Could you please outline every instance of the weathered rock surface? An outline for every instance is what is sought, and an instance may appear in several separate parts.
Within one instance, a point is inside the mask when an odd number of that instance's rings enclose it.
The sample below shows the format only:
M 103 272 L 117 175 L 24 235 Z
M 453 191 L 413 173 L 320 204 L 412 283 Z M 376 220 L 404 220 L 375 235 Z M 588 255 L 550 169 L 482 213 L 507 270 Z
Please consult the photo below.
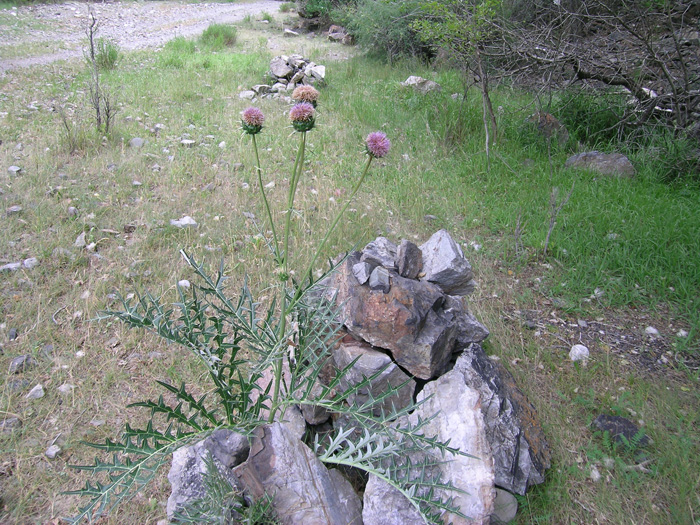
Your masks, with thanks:
M 443 441 L 451 440 L 449 445 L 473 457 L 459 455 L 443 457 L 437 452 L 431 453 L 439 464 L 434 467 L 434 475 L 440 473 L 442 482 L 450 482 L 463 493 L 447 492 L 441 489 L 436 490 L 436 495 L 443 498 L 453 497 L 453 503 L 468 519 L 448 513 L 444 515 L 444 521 L 455 525 L 478 524 L 488 524 L 492 513 L 495 495 L 494 482 L 494 464 L 486 434 L 484 418 L 480 409 L 480 396 L 478 391 L 467 386 L 460 372 L 451 371 L 426 385 L 417 397 L 418 401 L 426 401 L 407 419 L 415 425 L 419 418 L 424 419 L 436 415 L 424 428 L 424 435 Z M 403 497 L 394 497 L 383 481 L 371 477 L 364 497 L 365 509 L 363 516 L 366 525 L 385 523 L 382 519 L 395 514 L 404 514 L 409 524 L 415 516 L 407 508 L 413 508 L 411 503 Z M 415 462 L 421 458 L 411 458 Z M 383 498 L 382 503 L 376 500 Z
M 421 279 L 436 284 L 446 293 L 452 295 L 467 295 L 475 289 L 476 284 L 471 266 L 465 257 L 461 249 L 446 230 L 439 230 L 424 244 L 420 246 L 423 257 L 423 271 L 424 275 Z
M 608 176 L 616 176 L 624 178 L 630 178 L 634 177 L 636 170 L 628 158 L 622 154 L 616 153 L 607 154 L 596 151 L 585 152 L 574 155 L 568 158 L 565 164 L 566 167 L 589 170 Z
M 385 393 L 389 387 L 397 387 L 404 384 L 397 393 L 387 398 L 380 404 L 376 405 L 373 411 L 377 416 L 383 411 L 390 414 L 394 407 L 398 410 L 410 404 L 413 399 L 416 383 L 393 362 L 390 356 L 375 349 L 367 343 L 346 338 L 333 352 L 333 358 L 338 369 L 343 369 L 356 359 L 358 359 L 353 368 L 341 378 L 340 385 L 343 391 L 356 385 L 368 377 L 383 370 L 380 376 L 375 379 L 365 388 L 360 389 L 357 393 L 349 397 L 348 401 L 360 405 Z
M 416 279 L 423 267 L 423 256 L 421 250 L 413 243 L 404 239 L 401 242 L 397 250 L 396 263 L 399 275 L 408 279 Z
M 381 266 L 377 266 L 370 275 L 369 282 L 369 286 L 370 290 L 376 291 L 380 291 L 384 293 L 388 293 L 391 287 L 389 271 L 385 268 Z
M 173 515 L 187 504 L 201 498 L 204 494 L 205 486 L 204 482 L 207 471 L 206 458 L 210 456 L 220 474 L 234 487 L 238 487 L 238 483 L 232 469 L 240 464 L 247 458 L 249 450 L 248 438 L 230 430 L 218 429 L 205 439 L 188 447 L 182 447 L 174 452 L 172 464 L 168 477 L 172 487 L 172 493 L 168 500 L 166 509 L 168 517 L 172 519 Z
M 266 494 L 272 496 L 273 506 L 281 523 L 290 525 L 307 524 L 361 524 L 361 502 L 348 482 L 341 476 L 328 470 L 307 446 L 300 441 L 286 426 L 276 423 L 257 428 L 252 440 L 249 459 L 233 470 L 246 494 L 256 499 Z
M 11 361 L 8 372 L 11 374 L 19 373 L 33 367 L 37 364 L 35 360 L 29 355 L 23 355 L 16 357 Z
M 371 475 L 365 488 L 362 517 L 365 525 L 425 525 L 425 521 L 417 510 L 398 490 L 374 475 Z
M 508 523 L 515 519 L 516 515 L 517 515 L 518 505 L 517 499 L 510 493 L 500 488 L 496 488 L 496 496 L 494 504 L 494 513 L 491 518 L 492 523 Z
M 419 76 L 409 76 L 405 81 L 400 83 L 402 87 L 411 87 L 418 92 L 422 94 L 426 94 L 433 91 L 440 92 L 442 88 L 439 84 L 433 81 L 423 78 Z
M 447 295 L 445 301 L 444 308 L 446 313 L 453 315 L 454 321 L 456 328 L 456 339 L 458 348 L 463 348 L 472 343 L 478 343 L 486 339 L 489 335 L 488 329 L 480 322 L 476 318 L 467 308 L 462 297 Z
M 517 387 L 511 374 L 501 365 L 488 358 L 479 344 L 472 344 L 459 356 L 452 372 L 461 374 L 466 384 L 478 391 L 481 396 L 481 409 L 485 420 L 487 440 L 491 445 L 495 466 L 495 483 L 511 492 L 523 495 L 529 486 L 543 482 L 545 470 L 550 467 L 550 451 L 534 407 Z
M 396 269 L 397 246 L 385 237 L 379 237 L 366 245 L 362 252 L 360 260 L 368 263 L 374 267 L 378 265 L 388 269 Z
M 352 254 L 340 267 L 333 280 L 332 290 L 337 291 L 336 302 L 340 307 L 339 316 L 351 335 L 364 340 L 376 347 L 390 350 L 396 362 L 414 375 L 423 379 L 435 377 L 446 370 L 454 346 L 456 330 L 449 317 L 441 309 L 445 296 L 438 287 L 430 283 L 406 279 L 391 271 L 391 289 L 386 293 L 371 290 L 368 286 L 360 286 L 353 274 L 352 268 L 359 260 L 358 254 Z

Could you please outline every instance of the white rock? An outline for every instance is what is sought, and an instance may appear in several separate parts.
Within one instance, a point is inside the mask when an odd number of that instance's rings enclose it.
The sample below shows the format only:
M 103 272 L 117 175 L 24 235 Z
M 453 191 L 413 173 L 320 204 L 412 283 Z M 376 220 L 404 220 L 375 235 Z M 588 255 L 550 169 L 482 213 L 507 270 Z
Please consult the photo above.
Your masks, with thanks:
M 275 183 L 276 182 L 272 181 L 270 182 L 264 186 L 265 188 L 270 189 L 274 188 L 275 187 Z
M 256 96 L 256 95 L 255 91 L 249 90 L 245 90 L 247 91 L 243 91 L 239 94 L 239 98 L 247 100 L 253 100 Z
M 45 393 L 42 385 L 41 384 L 37 384 L 36 386 L 32 388 L 28 394 L 26 396 L 27 399 L 39 399 L 44 397 Z
M 54 459 L 60 454 L 62 450 L 59 446 L 54 444 L 55 445 L 52 445 L 46 450 L 45 455 L 50 459 Z
M 678 331 L 676 335 L 679 337 L 684 338 L 688 336 L 688 332 L 686 330 L 682 329 Z
M 601 475 L 598 469 L 594 464 L 591 468 L 590 474 L 590 478 L 594 483 L 598 483 L 601 479 Z
M 185 289 L 190 288 L 191 284 L 188 280 L 184 279 L 179 281 L 178 282 L 178 286 Z
M 196 227 L 197 225 L 196 221 L 192 217 L 188 216 L 183 216 L 182 218 L 177 220 L 173 219 L 170 220 L 170 224 L 175 227 L 180 228 Z
M 194 140 L 188 139 L 182 139 L 180 143 L 185 147 L 190 148 L 194 146 L 196 142 Z
M 649 326 L 645 328 L 645 333 L 653 337 L 657 337 L 660 335 L 658 330 L 655 327 Z
M 225 141 L 221 141 L 218 145 L 219 148 L 221 149 L 225 149 L 226 145 L 226 143 Z
M 16 214 L 21 212 L 23 208 L 18 205 L 14 205 L 7 208 L 6 213 L 7 215 L 11 215 Z
M 299 35 L 299 33 L 290 29 L 285 28 L 284 31 L 283 36 L 286 37 L 298 37 Z
M 590 356 L 589 349 L 585 346 L 580 344 L 572 345 L 569 355 L 570 359 L 574 362 L 579 361 L 586 361 Z
M 321 65 L 316 65 L 318 66 L 311 67 L 309 71 L 312 77 L 322 81 L 324 80 L 326 75 L 326 71 L 325 66 Z
M 86 240 L 86 232 L 81 232 L 83 233 L 79 234 L 74 243 L 74 246 L 78 248 L 82 248 L 86 246 L 87 245 Z
M 57 388 L 58 392 L 64 395 L 71 394 L 76 387 L 71 384 L 65 383 Z
M 27 269 L 32 269 L 38 265 L 39 264 L 39 260 L 35 257 L 31 257 L 24 260 L 22 264 Z
M 7 271 L 15 271 L 19 270 L 22 266 L 22 262 L 18 262 L 14 263 L 9 263 L 2 266 L 0 266 L 0 272 Z
M 22 170 L 22 168 L 18 166 L 13 165 L 8 168 L 8 173 L 15 175 L 21 172 Z

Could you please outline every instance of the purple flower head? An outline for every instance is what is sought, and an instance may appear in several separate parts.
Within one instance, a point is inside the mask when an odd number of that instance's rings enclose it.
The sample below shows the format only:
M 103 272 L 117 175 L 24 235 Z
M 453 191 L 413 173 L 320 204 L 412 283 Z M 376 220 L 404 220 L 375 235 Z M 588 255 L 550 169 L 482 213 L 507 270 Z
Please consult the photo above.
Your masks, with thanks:
M 315 111 L 313 105 L 307 102 L 301 102 L 292 107 L 289 114 L 290 119 L 295 130 L 301 132 L 309 131 L 314 127 L 315 119 Z
M 369 155 L 375 158 L 381 158 L 387 155 L 391 147 L 391 143 L 384 132 L 373 132 L 368 135 L 365 142 L 366 146 L 366 150 Z
M 255 107 L 250 107 L 242 112 L 242 127 L 245 133 L 251 134 L 253 135 L 259 133 L 262 129 L 264 121 L 264 115 L 260 109 Z
M 303 85 L 305 86 L 300 86 L 294 89 L 292 96 L 293 99 L 298 102 L 307 102 L 312 104 L 315 108 L 320 94 L 314 87 Z

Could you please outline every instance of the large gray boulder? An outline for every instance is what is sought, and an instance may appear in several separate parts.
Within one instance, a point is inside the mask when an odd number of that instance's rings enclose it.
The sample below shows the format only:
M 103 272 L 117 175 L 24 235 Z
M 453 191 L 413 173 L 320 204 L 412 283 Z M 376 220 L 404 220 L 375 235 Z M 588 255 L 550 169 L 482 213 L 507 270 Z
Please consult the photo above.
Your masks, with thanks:
M 234 469 L 235 474 L 247 495 L 257 500 L 267 494 L 272 498 L 273 507 L 281 523 L 285 525 L 318 524 L 356 525 L 361 523 L 362 505 L 351 485 L 336 471 L 329 471 L 308 447 L 285 426 L 278 423 L 260 427 L 255 431 L 248 460 Z
M 219 473 L 235 488 L 239 487 L 237 480 L 233 473 L 233 468 L 240 464 L 247 458 L 249 450 L 248 438 L 231 430 L 223 429 L 218 429 L 204 440 L 187 447 L 182 447 L 173 453 L 172 465 L 168 475 L 172 490 L 166 508 L 168 517 L 172 519 L 175 512 L 180 512 L 188 504 L 205 496 L 205 478 L 207 474 L 207 467 L 206 458 L 210 456 Z
M 486 339 L 489 335 L 488 329 L 480 322 L 476 318 L 468 309 L 464 301 L 464 297 L 454 296 L 447 296 L 444 305 L 445 312 L 452 315 L 456 329 L 456 340 L 459 348 L 463 348 L 472 343 L 479 343 Z
M 513 376 L 501 365 L 488 358 L 479 344 L 471 344 L 458 358 L 452 373 L 461 374 L 466 385 L 478 391 L 481 397 L 481 408 L 486 426 L 486 435 L 491 446 L 495 463 L 495 483 L 511 492 L 524 495 L 530 485 L 543 483 L 545 471 L 550 465 L 550 451 L 535 409 L 515 383 Z
M 454 346 L 456 329 L 450 316 L 441 309 L 446 297 L 437 286 L 430 283 L 403 278 L 394 271 L 390 272 L 390 288 L 386 293 L 382 290 L 372 291 L 368 285 L 359 285 L 352 268 L 359 262 L 359 254 L 355 253 L 348 257 L 335 274 L 328 292 L 329 297 L 334 294 L 339 310 L 340 319 L 350 334 L 379 348 L 390 350 L 396 363 L 415 376 L 424 379 L 435 378 L 447 369 Z
M 451 237 L 447 231 L 443 229 L 433 234 L 427 242 L 419 247 L 423 256 L 423 274 L 422 280 L 436 284 L 446 293 L 452 295 L 466 295 L 472 292 L 476 286 L 472 269 L 461 249 Z
M 374 410 L 375 415 L 380 415 L 382 410 L 386 413 L 390 413 L 394 408 L 398 410 L 407 406 L 413 401 L 416 383 L 393 362 L 390 356 L 377 350 L 367 343 L 346 337 L 343 341 L 333 352 L 333 358 L 339 370 L 346 367 L 356 359 L 355 366 L 340 378 L 340 388 L 345 391 L 361 382 L 367 377 L 382 371 L 381 375 L 375 379 L 368 385 L 349 397 L 348 402 L 360 405 L 385 393 L 389 387 L 396 387 L 403 385 L 395 394 L 386 398 L 382 403 L 375 405 Z
M 439 452 L 431 451 L 432 459 L 437 463 L 431 475 L 439 475 L 442 482 L 451 482 L 460 492 L 436 489 L 436 496 L 446 499 L 452 497 L 452 502 L 468 519 L 447 512 L 443 517 L 444 521 L 456 525 L 488 524 L 493 510 L 495 495 L 494 481 L 495 477 L 493 459 L 480 406 L 480 393 L 466 385 L 460 373 L 452 371 L 429 383 L 418 395 L 416 400 L 425 402 L 407 419 L 413 424 L 417 424 L 419 419 L 434 418 L 423 428 L 424 435 L 443 441 L 449 440 L 449 445 L 470 456 L 448 454 L 443 458 Z M 387 483 L 371 475 L 365 492 L 363 517 L 365 525 L 377 525 L 387 523 L 417 523 L 411 504 L 403 495 L 392 494 Z M 387 516 L 404 515 L 406 522 L 389 522 Z M 412 456 L 414 463 L 422 458 Z
M 565 164 L 566 167 L 589 170 L 608 176 L 615 176 L 623 178 L 630 178 L 634 177 L 636 170 L 628 158 L 622 154 L 616 153 L 608 154 L 596 151 L 585 152 L 574 155 L 568 158 Z

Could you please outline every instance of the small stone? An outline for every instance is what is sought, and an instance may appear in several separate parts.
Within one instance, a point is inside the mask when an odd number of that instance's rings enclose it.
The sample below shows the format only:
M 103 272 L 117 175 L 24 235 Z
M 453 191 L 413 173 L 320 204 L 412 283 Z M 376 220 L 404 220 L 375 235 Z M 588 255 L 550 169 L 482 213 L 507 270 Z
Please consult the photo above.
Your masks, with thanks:
M 10 417 L 0 421 L 0 432 L 7 433 L 13 432 L 15 430 L 19 429 L 22 425 L 22 421 L 17 417 Z
M 508 523 L 515 519 L 518 508 L 518 502 L 514 495 L 507 491 L 497 487 L 496 489 L 496 496 L 494 502 L 494 512 L 491 517 L 494 523 Z
M 423 258 L 421 250 L 413 243 L 405 239 L 401 241 L 401 242 L 397 250 L 397 264 L 399 275 L 409 279 L 415 279 L 423 268 Z
M 276 182 L 272 181 L 270 182 L 264 186 L 267 189 L 271 189 L 275 187 L 275 183 Z
M 9 369 L 9 374 L 16 374 L 24 371 L 29 369 L 33 367 L 37 364 L 35 360 L 29 355 L 22 355 L 13 359 L 10 364 Z
M 15 175 L 19 174 L 22 170 L 22 168 L 18 166 L 14 165 L 13 165 L 8 168 L 8 173 L 12 174 L 10 175 Z
M 688 331 L 682 329 L 678 331 L 676 335 L 679 337 L 683 338 L 688 337 Z
M 381 291 L 386 294 L 391 288 L 389 273 L 387 269 L 381 266 L 377 266 L 370 275 L 369 280 L 369 286 L 371 290 L 377 291 Z
M 137 149 L 141 148 L 145 145 L 146 141 L 142 138 L 138 137 L 133 137 L 129 142 L 129 147 Z
M 283 36 L 286 37 L 298 37 L 299 35 L 299 33 L 290 29 L 285 28 L 284 31 Z
M 650 336 L 654 337 L 658 337 L 660 335 L 658 330 L 655 327 L 649 326 L 645 328 L 645 333 Z
M 354 277 L 356 278 L 360 285 L 364 285 L 369 279 L 372 271 L 372 267 L 366 262 L 360 262 L 353 265 L 352 270 Z
M 537 323 L 531 320 L 527 319 L 528 320 L 525 320 L 523 324 L 526 328 L 530 330 L 534 330 L 537 329 Z
M 94 418 L 90 421 L 90 425 L 97 427 L 101 426 L 105 424 L 105 421 L 101 419 L 95 418 Z
M 588 327 L 588 323 L 584 320 L 579 319 L 577 322 L 578 326 L 583 329 L 589 328 Z
M 648 437 L 640 432 L 639 427 L 629 420 L 620 416 L 601 414 L 593 421 L 592 426 L 602 432 L 609 432 L 611 438 L 618 443 L 623 444 L 635 443 L 640 446 L 646 446 L 650 441 Z
M 247 100 L 253 100 L 256 96 L 256 95 L 255 91 L 251 90 L 246 90 L 239 93 L 239 98 Z
M 52 256 L 57 259 L 67 259 L 71 261 L 75 261 L 76 257 L 71 251 L 65 248 L 61 247 L 56 247 L 52 252 Z
M 30 257 L 32 258 L 25 259 L 22 264 L 26 269 L 32 269 L 38 265 L 39 264 L 39 260 L 35 257 Z
M 7 208 L 6 213 L 8 216 L 11 215 L 16 214 L 21 212 L 23 208 L 18 205 L 14 205 Z
M 45 455 L 50 459 L 54 459 L 60 454 L 62 450 L 59 446 L 54 444 L 55 445 L 52 445 L 46 450 Z
M 76 217 L 78 214 L 78 210 L 76 207 L 70 206 L 67 211 L 69 217 Z
M 39 399 L 44 397 L 45 393 L 42 385 L 41 384 L 37 384 L 36 386 L 31 389 L 29 393 L 25 396 L 28 399 Z
M 18 332 L 16 328 L 11 328 L 8 333 L 8 337 L 9 341 L 12 341 L 17 339 L 18 337 Z
M 71 394 L 76 387 L 72 384 L 64 383 L 64 384 L 60 386 L 57 388 L 58 392 L 64 395 Z
M 590 356 L 589 349 L 585 346 L 580 344 L 572 345 L 569 355 L 572 362 L 582 361 L 585 363 Z
M 2 272 L 6 271 L 11 272 L 19 270 L 22 266 L 22 263 L 18 262 L 14 263 L 9 263 L 2 266 L 0 266 L 0 272 Z
M 24 379 L 14 380 L 7 382 L 7 386 L 10 392 L 17 392 L 25 389 L 30 385 L 29 381 Z
M 141 182 L 137 180 L 133 180 L 132 182 L 132 186 L 137 187 L 142 186 L 142 184 Z
M 179 281 L 178 280 L 178 285 L 180 288 L 184 288 L 186 289 L 190 288 L 191 284 L 189 280 L 184 279 Z
M 79 234 L 74 243 L 75 248 L 83 248 L 87 245 L 86 240 L 86 232 L 81 232 L 83 233 Z
M 190 148 L 194 147 L 195 143 L 197 143 L 193 140 L 189 139 L 182 139 L 180 143 L 181 143 L 181 145 L 185 147 Z
M 221 141 L 218 145 L 219 148 L 221 149 L 225 149 L 226 147 L 226 143 L 225 141 Z
M 188 216 L 183 216 L 182 218 L 177 220 L 173 219 L 170 220 L 170 224 L 175 227 L 180 228 L 196 227 L 197 225 L 196 221 L 192 217 Z
M 598 469 L 594 464 L 591 468 L 590 473 L 590 478 L 594 483 L 598 483 L 601 479 L 601 475 Z

